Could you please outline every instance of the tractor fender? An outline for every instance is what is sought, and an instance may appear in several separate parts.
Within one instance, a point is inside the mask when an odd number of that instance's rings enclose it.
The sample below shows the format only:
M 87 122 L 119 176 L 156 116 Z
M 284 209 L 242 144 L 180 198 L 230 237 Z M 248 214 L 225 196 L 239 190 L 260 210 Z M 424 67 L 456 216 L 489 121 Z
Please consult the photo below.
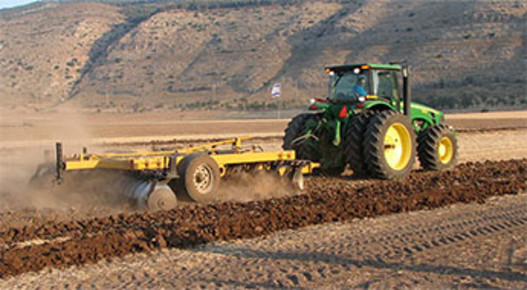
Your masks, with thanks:
M 391 110 L 395 110 L 395 109 L 392 105 L 387 102 L 380 101 L 376 101 L 376 102 L 367 103 L 365 107 L 365 109 L 367 109 L 373 111 L 380 111 Z

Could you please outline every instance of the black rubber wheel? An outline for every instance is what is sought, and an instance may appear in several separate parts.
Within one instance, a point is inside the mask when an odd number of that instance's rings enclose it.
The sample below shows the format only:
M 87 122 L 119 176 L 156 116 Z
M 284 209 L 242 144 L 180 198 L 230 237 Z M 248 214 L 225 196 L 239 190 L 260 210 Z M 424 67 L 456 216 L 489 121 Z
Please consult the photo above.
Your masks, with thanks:
M 180 176 L 181 188 L 189 198 L 199 203 L 209 203 L 214 201 L 220 182 L 220 172 L 219 167 L 215 160 L 208 155 L 200 154 L 193 154 L 184 158 L 178 168 L 178 172 Z
M 289 122 L 286 128 L 282 147 L 285 150 L 295 150 L 297 159 L 314 161 L 317 162 L 320 160 L 320 155 L 315 149 L 303 142 L 305 140 L 296 140 L 300 137 L 304 136 L 307 131 L 308 120 L 312 120 L 319 121 L 320 117 L 319 115 L 307 113 L 303 113 L 296 116 Z
M 363 144 L 365 160 L 369 171 L 373 177 L 384 179 L 398 179 L 407 177 L 412 169 L 415 162 L 416 150 L 415 134 L 408 117 L 400 113 L 393 111 L 383 111 L 373 116 L 368 124 Z
M 417 150 L 419 160 L 423 169 L 428 170 L 438 171 L 450 169 L 454 167 L 457 161 L 458 147 L 457 137 L 449 127 L 443 124 L 427 127 L 420 135 L 419 133 Z
M 283 139 L 282 149 L 289 150 L 293 149 L 293 142 L 299 137 L 303 135 L 302 129 L 304 128 L 304 124 L 311 114 L 305 113 L 295 116 L 287 125 Z
M 366 111 L 353 117 L 348 124 L 345 132 L 343 148 L 345 161 L 353 172 L 353 175 L 357 177 L 365 177 L 369 175 L 364 156 L 364 149 L 363 142 L 365 133 L 370 119 L 376 112 L 371 111 Z

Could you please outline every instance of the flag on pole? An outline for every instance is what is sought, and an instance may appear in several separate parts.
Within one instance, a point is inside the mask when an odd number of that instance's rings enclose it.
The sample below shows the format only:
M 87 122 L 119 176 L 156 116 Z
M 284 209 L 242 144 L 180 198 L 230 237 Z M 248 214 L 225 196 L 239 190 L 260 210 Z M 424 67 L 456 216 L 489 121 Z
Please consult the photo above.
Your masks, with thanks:
M 279 98 L 281 95 L 281 83 L 276 83 L 272 88 L 271 94 L 272 98 Z

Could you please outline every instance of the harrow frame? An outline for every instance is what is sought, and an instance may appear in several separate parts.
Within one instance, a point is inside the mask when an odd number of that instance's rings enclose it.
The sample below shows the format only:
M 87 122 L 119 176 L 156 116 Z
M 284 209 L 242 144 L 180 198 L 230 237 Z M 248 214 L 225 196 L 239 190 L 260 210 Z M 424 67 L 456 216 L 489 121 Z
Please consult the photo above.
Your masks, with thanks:
M 124 153 L 110 153 L 88 154 L 84 147 L 82 153 L 64 157 L 63 152 L 62 143 L 56 143 L 57 165 L 57 177 L 61 178 L 64 171 L 102 169 L 139 171 L 163 171 L 167 176 L 174 177 L 178 177 L 177 171 L 177 167 L 184 158 L 191 154 L 201 153 L 206 154 L 213 158 L 218 164 L 223 177 L 225 174 L 225 168 L 230 165 L 235 165 L 254 164 L 272 162 L 291 162 L 294 166 L 301 167 L 302 174 L 312 174 L 313 170 L 320 167 L 318 163 L 296 160 L 296 155 L 294 150 L 277 151 L 257 151 L 258 148 L 254 146 L 251 150 L 243 149 L 242 142 L 250 139 L 253 137 L 246 136 L 223 140 L 202 145 L 182 149 L 164 150 Z M 218 146 L 232 145 L 231 150 L 220 150 Z
M 212 168 L 218 168 L 211 171 L 214 183 L 226 176 L 229 172 L 239 170 L 275 172 L 279 177 L 288 177 L 298 189 L 303 189 L 303 174 L 311 174 L 315 170 L 321 167 L 319 163 L 296 159 L 295 150 L 265 151 L 260 146 L 244 146 L 243 142 L 253 138 L 249 136 L 244 136 L 186 148 L 124 153 L 88 153 L 87 149 L 83 148 L 82 152 L 68 156 L 64 156 L 62 143 L 56 143 L 55 179 L 60 183 L 65 177 L 63 172 L 99 170 L 100 169 L 118 171 L 140 175 L 145 179 L 145 183 L 129 190 L 128 196 L 138 196 L 144 200 L 137 203 L 147 205 L 146 199 L 154 193 L 157 187 L 165 188 L 173 181 L 178 184 L 186 184 L 188 188 L 183 188 L 192 199 L 199 202 L 202 197 L 190 194 L 189 183 L 181 182 L 189 178 L 195 178 L 199 184 L 201 176 L 196 177 L 198 173 L 185 173 L 191 160 L 197 156 L 205 156 L 212 164 Z M 145 187 L 146 182 L 152 186 Z M 207 174 L 202 170 L 201 174 Z M 187 177 L 193 174 L 195 177 Z

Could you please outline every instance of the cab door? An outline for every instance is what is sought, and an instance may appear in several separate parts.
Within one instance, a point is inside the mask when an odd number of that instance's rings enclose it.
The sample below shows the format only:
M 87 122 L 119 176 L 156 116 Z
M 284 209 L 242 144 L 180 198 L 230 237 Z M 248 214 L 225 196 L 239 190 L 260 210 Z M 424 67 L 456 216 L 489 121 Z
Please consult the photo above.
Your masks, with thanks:
M 376 70 L 373 75 L 374 81 L 374 94 L 381 100 L 387 101 L 395 105 L 400 99 L 398 80 L 398 72 L 391 70 Z

